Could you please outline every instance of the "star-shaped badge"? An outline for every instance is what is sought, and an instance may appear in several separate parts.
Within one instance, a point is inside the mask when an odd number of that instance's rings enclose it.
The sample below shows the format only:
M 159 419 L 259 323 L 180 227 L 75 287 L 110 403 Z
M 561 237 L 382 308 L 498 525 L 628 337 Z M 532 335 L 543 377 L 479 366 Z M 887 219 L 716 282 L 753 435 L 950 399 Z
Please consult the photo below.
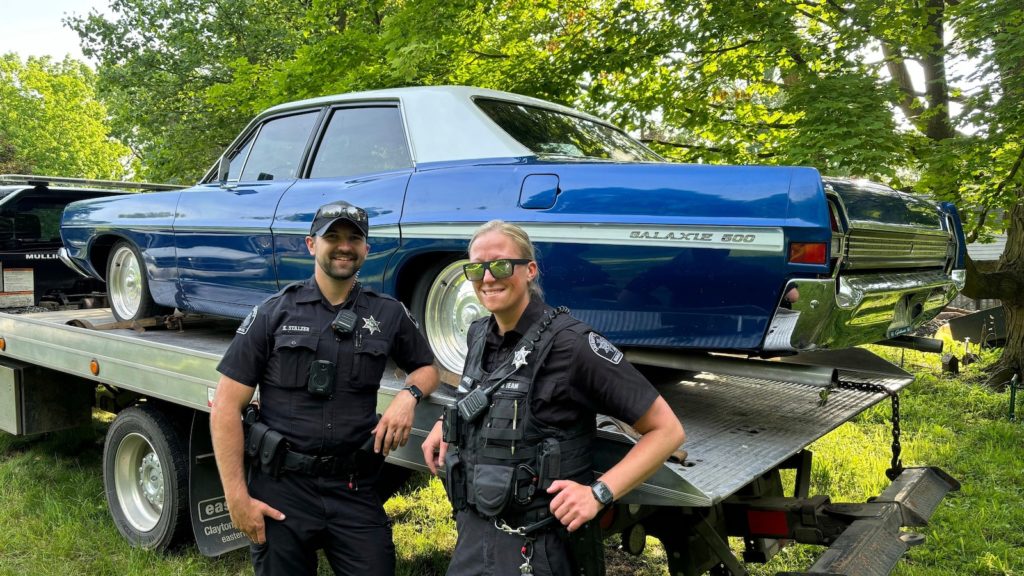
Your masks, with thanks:
M 364 323 L 363 327 L 367 329 L 372 336 L 375 332 L 382 332 L 378 321 L 371 316 L 363 319 Z
M 526 357 L 533 350 L 528 350 L 525 346 L 515 352 L 514 355 L 513 364 L 515 369 L 518 369 L 522 366 L 527 364 Z

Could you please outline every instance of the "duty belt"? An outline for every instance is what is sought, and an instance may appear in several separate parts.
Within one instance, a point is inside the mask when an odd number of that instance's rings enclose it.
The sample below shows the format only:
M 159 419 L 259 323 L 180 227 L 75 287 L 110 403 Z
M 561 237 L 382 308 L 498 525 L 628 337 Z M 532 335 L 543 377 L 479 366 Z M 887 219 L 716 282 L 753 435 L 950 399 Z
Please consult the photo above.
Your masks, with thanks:
M 349 476 L 358 474 L 358 470 L 351 455 L 343 457 L 331 455 L 323 456 L 306 455 L 289 449 L 285 449 L 281 470 L 291 472 L 297 472 L 313 476 Z

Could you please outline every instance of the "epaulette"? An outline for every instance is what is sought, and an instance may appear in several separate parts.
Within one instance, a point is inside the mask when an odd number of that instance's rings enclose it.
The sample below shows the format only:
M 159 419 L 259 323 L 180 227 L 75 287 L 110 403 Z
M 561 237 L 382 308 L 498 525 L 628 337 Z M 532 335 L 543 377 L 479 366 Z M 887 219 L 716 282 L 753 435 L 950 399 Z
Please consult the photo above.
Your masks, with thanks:
M 373 290 L 364 286 L 361 286 L 361 293 L 380 298 L 398 301 L 397 298 L 385 293 L 381 293 Z
M 289 284 L 280 289 L 279 291 L 266 299 L 264 303 L 269 301 L 280 297 L 289 292 L 300 288 L 304 285 L 306 281 L 302 280 L 303 281 L 297 281 Z

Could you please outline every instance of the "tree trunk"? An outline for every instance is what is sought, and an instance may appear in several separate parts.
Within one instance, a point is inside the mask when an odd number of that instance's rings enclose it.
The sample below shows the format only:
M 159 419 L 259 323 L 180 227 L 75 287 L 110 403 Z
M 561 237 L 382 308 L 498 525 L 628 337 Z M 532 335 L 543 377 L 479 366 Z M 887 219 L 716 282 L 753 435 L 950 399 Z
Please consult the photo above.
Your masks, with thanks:
M 1004 305 L 1007 334 L 1007 341 L 1001 358 L 990 370 L 988 385 L 996 389 L 1003 389 L 1014 373 L 1024 375 L 1024 202 L 1018 202 L 1010 208 L 1006 249 L 992 272 L 980 270 L 973 262 L 968 261 L 968 275 L 964 293 L 971 298 L 998 298 Z M 1018 189 L 1018 199 L 1024 190 Z

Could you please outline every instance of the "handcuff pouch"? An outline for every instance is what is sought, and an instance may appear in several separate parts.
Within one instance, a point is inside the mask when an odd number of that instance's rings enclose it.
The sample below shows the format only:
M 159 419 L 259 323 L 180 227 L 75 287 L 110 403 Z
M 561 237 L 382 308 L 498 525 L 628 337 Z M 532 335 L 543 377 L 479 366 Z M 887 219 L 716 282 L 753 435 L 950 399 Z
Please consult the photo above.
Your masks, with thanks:
M 275 477 L 279 476 L 284 459 L 284 451 L 287 450 L 287 443 L 282 434 L 276 431 L 268 429 L 264 436 L 260 446 L 259 457 L 262 472 Z
M 270 429 L 266 424 L 255 422 L 248 427 L 245 431 L 245 455 L 250 458 L 257 458 L 260 453 L 260 447 L 263 442 L 266 435 Z

